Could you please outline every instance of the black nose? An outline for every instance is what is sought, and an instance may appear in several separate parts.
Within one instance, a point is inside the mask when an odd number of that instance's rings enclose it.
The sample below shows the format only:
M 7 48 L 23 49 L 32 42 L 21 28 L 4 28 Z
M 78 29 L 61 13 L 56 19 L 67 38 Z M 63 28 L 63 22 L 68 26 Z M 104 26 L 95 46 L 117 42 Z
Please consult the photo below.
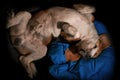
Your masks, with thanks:
M 92 57 L 88 54 L 87 53 L 86 58 L 90 58 Z

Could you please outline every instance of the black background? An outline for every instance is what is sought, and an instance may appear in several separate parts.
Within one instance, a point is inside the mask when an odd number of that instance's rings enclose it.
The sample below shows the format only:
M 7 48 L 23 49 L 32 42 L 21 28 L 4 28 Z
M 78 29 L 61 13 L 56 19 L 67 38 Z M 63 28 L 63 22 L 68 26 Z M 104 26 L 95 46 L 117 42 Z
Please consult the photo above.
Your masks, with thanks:
M 119 63 L 120 57 L 120 38 L 119 40 L 120 34 L 119 26 L 120 22 L 119 17 L 120 14 L 118 14 L 119 8 L 118 10 L 120 4 L 116 4 L 119 2 L 114 1 L 116 0 L 111 1 L 99 0 L 1 0 L 0 3 L 1 6 L 0 11 L 0 44 L 1 45 L 0 52 L 1 55 L 0 56 L 2 58 L 0 58 L 2 62 L 0 64 L 1 68 L 1 74 L 2 74 L 0 78 L 2 77 L 4 78 L 0 80 L 28 80 L 30 79 L 26 78 L 24 70 L 20 67 L 22 66 L 17 66 L 20 64 L 18 64 L 12 59 L 11 58 L 9 52 L 7 48 L 8 48 L 8 42 L 6 38 L 6 31 L 5 27 L 6 17 L 6 11 L 13 9 L 17 12 L 17 11 L 22 10 L 28 9 L 34 7 L 39 7 L 40 10 L 48 8 L 52 6 L 63 6 L 70 7 L 72 4 L 77 3 L 85 3 L 93 5 L 96 7 L 96 13 L 94 14 L 96 19 L 104 23 L 106 26 L 110 34 L 112 39 L 113 45 L 115 49 L 116 64 L 114 76 L 113 80 L 120 80 L 119 76 L 120 74 L 120 61 Z M 39 76 L 40 76 L 47 77 L 42 79 L 41 80 L 49 79 L 53 79 L 46 76 L 48 75 L 46 75 L 44 76 L 44 69 L 41 70 L 43 70 L 43 74 L 39 74 Z M 38 67 L 44 68 L 44 65 L 48 65 L 46 64 L 40 66 Z M 44 62 L 44 59 L 43 61 L 40 62 Z

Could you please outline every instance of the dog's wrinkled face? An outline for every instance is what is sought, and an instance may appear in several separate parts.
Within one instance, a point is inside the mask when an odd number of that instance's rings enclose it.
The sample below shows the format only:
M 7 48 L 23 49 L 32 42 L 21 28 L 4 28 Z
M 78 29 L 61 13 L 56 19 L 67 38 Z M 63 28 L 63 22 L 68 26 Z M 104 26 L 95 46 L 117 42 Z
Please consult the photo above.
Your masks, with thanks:
M 109 35 L 105 34 L 101 34 L 97 40 L 98 41 L 88 41 L 90 40 L 84 41 L 85 40 L 78 42 L 75 46 L 75 47 L 78 53 L 80 54 L 85 58 L 94 58 L 98 57 L 103 50 L 111 45 L 111 41 L 109 37 Z
M 95 58 L 96 56 L 97 50 L 98 52 L 99 46 L 98 41 L 96 42 L 84 41 L 85 40 L 81 41 L 75 45 L 77 49 L 77 52 L 83 56 L 85 58 Z M 91 43 L 92 43 L 92 44 L 91 45 Z

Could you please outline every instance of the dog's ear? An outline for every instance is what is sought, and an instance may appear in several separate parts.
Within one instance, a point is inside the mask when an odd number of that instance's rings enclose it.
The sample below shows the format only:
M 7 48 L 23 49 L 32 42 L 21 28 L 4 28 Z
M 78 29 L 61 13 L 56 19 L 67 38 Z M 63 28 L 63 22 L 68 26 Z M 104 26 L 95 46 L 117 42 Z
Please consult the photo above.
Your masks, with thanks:
M 108 34 L 103 34 L 101 35 L 100 36 L 100 41 L 101 49 L 103 50 L 109 46 L 111 45 L 111 41 Z
M 74 4 L 73 6 L 75 10 L 76 10 L 82 14 L 86 15 L 84 16 L 87 17 L 90 21 L 94 21 L 94 17 L 92 13 L 94 13 L 96 10 L 94 6 L 85 4 Z

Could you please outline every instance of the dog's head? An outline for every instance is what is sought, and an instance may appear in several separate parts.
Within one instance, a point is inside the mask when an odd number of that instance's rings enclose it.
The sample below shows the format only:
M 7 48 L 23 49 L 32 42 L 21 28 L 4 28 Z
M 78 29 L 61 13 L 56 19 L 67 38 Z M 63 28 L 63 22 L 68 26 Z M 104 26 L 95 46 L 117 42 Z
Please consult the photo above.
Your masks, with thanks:
M 74 42 L 74 41 L 78 43 L 73 44 L 72 48 L 71 49 L 72 52 L 75 53 L 81 54 L 83 57 L 88 58 L 95 58 L 106 48 L 111 45 L 111 43 L 109 39 L 109 36 L 107 34 L 103 34 L 99 36 L 93 36 L 92 38 L 83 40 L 84 39 L 80 39 L 80 35 L 78 30 L 73 26 L 65 22 L 60 22 L 59 24 L 58 22 L 58 27 L 61 28 L 61 34 L 60 34 L 63 38 L 69 42 Z
M 94 39 L 84 40 L 80 39 L 80 35 L 78 30 L 73 26 L 68 23 L 64 22 L 58 22 L 58 26 L 61 30 L 61 34 L 60 34 L 62 37 L 73 45 L 75 46 L 73 47 L 72 45 L 71 51 L 74 53 L 78 53 L 82 55 L 84 57 L 91 55 L 95 55 L 94 54 L 97 50 L 97 45 L 96 47 L 97 41 L 97 39 L 98 38 Z M 75 43 L 76 44 L 73 43 L 74 41 Z M 95 40 L 96 40 L 95 42 L 94 40 Z
M 104 34 L 100 35 L 98 40 L 96 42 L 95 40 L 93 44 L 90 44 L 93 42 L 88 40 L 87 41 L 83 41 L 85 40 L 78 42 L 75 46 L 76 50 L 76 54 L 77 53 L 81 54 L 84 58 L 97 58 L 95 57 L 99 56 L 100 53 L 106 48 L 111 45 L 111 43 L 108 35 L 106 34 Z
M 86 39 L 84 40 L 80 39 L 79 31 L 74 27 L 73 26 L 68 24 L 68 23 L 63 22 L 61 23 L 60 21 L 59 26 L 60 29 L 61 27 L 61 33 L 60 35 L 66 40 L 71 43 L 73 42 L 77 42 L 74 44 L 72 44 L 72 48 L 69 49 L 74 53 L 76 53 L 80 54 L 85 58 L 95 58 L 106 48 L 111 45 L 111 43 L 108 35 L 106 34 L 102 34 L 99 36 L 92 36 L 94 37 L 90 39 Z

